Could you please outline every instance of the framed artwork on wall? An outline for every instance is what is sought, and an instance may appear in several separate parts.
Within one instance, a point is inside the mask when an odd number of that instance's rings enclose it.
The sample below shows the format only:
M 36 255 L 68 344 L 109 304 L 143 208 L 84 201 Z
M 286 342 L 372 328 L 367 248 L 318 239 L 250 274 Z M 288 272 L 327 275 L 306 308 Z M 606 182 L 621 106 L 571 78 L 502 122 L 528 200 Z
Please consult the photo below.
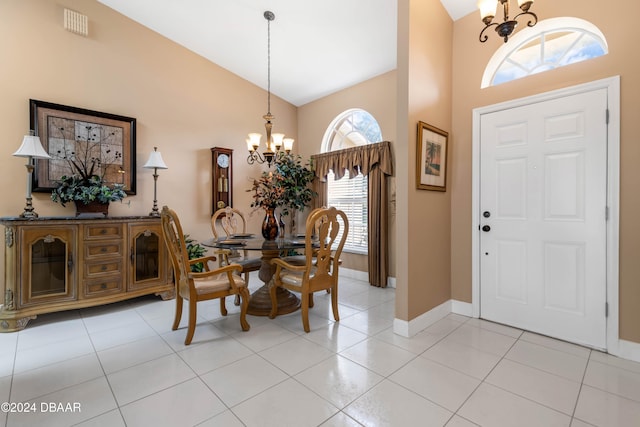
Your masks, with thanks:
M 416 186 L 418 189 L 438 191 L 446 191 L 447 160 L 448 144 L 448 133 L 424 122 L 420 121 L 418 124 L 416 166 Z
M 53 158 L 49 159 L 37 159 L 35 172 L 32 176 L 32 187 L 34 192 L 49 192 L 57 187 L 57 182 L 61 176 L 74 174 L 69 164 L 75 160 L 84 164 L 95 164 L 94 174 L 104 177 L 106 184 L 123 184 L 126 193 L 132 195 L 136 193 L 136 119 L 128 117 L 30 99 L 30 127 L 38 135 L 45 150 Z

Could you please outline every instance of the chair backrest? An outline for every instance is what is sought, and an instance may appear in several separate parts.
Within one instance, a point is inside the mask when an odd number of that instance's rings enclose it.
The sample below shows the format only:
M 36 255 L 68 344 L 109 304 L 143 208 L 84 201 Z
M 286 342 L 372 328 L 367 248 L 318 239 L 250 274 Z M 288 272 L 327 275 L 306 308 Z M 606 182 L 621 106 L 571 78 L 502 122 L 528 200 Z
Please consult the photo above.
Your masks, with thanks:
M 189 296 L 191 289 L 189 275 L 190 270 L 189 259 L 183 232 L 179 219 L 176 212 L 164 205 L 161 212 L 161 217 L 162 229 L 164 240 L 169 252 L 173 266 L 177 290 L 183 296 Z
M 239 233 L 246 233 L 246 221 L 244 216 L 240 210 L 226 206 L 228 207 L 216 210 L 211 218 L 211 229 L 215 239 L 222 237 L 218 225 L 219 221 L 220 226 L 226 237 Z
M 327 208 L 318 208 L 312 211 L 307 218 L 306 224 L 305 247 L 306 266 L 305 277 L 314 287 L 313 282 L 320 282 L 337 280 L 339 264 L 339 259 L 347 238 L 349 226 L 348 219 L 344 212 L 333 207 Z M 309 275 L 313 271 L 313 277 L 309 279 Z M 339 219 L 342 223 L 342 233 L 340 233 L 341 225 Z

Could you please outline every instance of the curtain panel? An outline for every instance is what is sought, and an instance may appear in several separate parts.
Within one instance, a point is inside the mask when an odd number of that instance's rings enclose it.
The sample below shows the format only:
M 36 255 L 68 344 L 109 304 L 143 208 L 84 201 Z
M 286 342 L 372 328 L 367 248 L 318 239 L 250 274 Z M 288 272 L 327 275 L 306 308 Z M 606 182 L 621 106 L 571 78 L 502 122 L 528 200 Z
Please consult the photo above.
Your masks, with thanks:
M 356 176 L 359 172 L 368 176 L 368 267 L 369 281 L 372 286 L 387 287 L 389 257 L 388 222 L 388 202 L 387 177 L 393 175 L 393 165 L 391 149 L 391 144 L 388 140 L 378 143 L 365 145 L 311 156 L 316 176 L 314 183 L 314 190 L 319 194 L 314 207 L 325 206 L 327 198 L 326 181 L 327 175 L 331 169 L 338 180 L 345 176 L 345 171 L 349 171 L 349 176 Z

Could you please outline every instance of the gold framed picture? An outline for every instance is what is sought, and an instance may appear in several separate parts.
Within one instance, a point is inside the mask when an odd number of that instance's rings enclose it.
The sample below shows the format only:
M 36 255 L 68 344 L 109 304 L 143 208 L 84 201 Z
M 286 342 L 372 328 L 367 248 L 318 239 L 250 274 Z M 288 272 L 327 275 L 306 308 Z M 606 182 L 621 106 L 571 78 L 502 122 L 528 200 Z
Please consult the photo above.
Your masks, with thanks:
M 420 121 L 418 124 L 416 166 L 416 185 L 417 189 L 440 191 L 446 191 L 447 160 L 448 144 L 448 133 L 424 122 Z
M 69 164 L 95 165 L 91 172 L 104 178 L 107 184 L 122 184 L 127 194 L 136 194 L 136 119 L 128 117 L 30 99 L 30 127 L 39 136 L 44 149 L 53 158 L 49 159 L 36 159 L 36 171 L 32 176 L 33 192 L 49 192 L 56 187 L 61 176 L 74 174 Z

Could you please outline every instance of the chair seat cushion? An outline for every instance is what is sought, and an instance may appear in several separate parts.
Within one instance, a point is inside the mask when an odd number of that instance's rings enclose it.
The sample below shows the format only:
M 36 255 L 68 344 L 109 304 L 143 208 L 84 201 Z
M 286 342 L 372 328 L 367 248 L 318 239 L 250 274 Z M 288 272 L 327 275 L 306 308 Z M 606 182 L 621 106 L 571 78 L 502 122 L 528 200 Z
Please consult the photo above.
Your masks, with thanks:
M 236 263 L 242 266 L 243 268 L 243 272 L 250 271 L 255 271 L 260 269 L 262 262 L 263 261 L 259 258 L 251 258 L 247 259 L 235 260 L 231 259 L 230 262 L 232 263 Z
M 210 277 L 194 279 L 194 284 L 197 294 L 199 295 L 221 291 L 232 289 L 228 281 L 228 277 L 226 273 L 221 273 Z M 239 287 L 243 287 L 247 285 L 242 277 L 234 274 L 233 276 L 235 284 Z
M 286 270 L 282 270 L 280 276 L 281 282 L 287 285 L 294 286 L 301 286 L 302 284 L 303 272 L 299 272 Z M 313 268 L 310 274 L 310 278 L 314 277 L 315 272 L 315 268 Z

